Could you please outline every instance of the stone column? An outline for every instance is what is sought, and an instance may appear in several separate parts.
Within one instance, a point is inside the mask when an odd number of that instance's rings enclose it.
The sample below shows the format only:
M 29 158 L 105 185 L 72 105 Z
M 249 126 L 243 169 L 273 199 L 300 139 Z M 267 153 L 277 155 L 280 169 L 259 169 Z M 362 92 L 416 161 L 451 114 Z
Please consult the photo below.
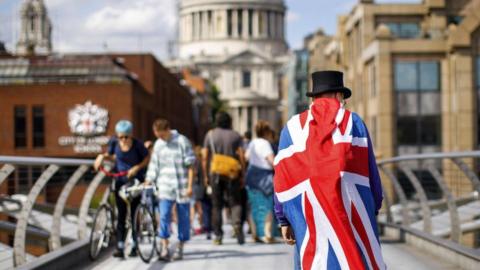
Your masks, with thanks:
M 202 23 L 201 25 L 203 29 L 202 30 L 202 39 L 207 39 L 209 38 L 209 34 L 208 17 L 208 11 L 203 11 L 202 14 Z
M 243 31 L 242 36 L 244 39 L 248 39 L 248 27 L 249 23 L 248 20 L 248 16 L 249 12 L 248 9 L 244 9 L 242 15 L 243 13 Z
M 236 9 L 232 9 L 231 13 L 232 15 L 232 37 L 237 37 L 239 36 L 238 29 L 238 11 Z
M 193 40 L 198 40 L 199 38 L 199 13 L 195 12 L 193 14 L 192 12 L 193 22 Z
M 259 12 L 258 10 L 254 10 L 253 13 L 253 36 L 254 38 L 258 38 L 259 36 Z
M 192 41 L 193 39 L 193 14 L 191 13 L 187 15 L 186 29 L 187 35 L 187 39 L 188 41 Z

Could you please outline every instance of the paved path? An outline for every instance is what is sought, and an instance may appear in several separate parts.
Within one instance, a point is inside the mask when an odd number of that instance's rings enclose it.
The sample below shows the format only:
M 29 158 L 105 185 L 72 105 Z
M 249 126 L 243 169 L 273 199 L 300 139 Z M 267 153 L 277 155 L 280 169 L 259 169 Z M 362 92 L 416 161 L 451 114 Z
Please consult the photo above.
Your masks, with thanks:
M 281 243 L 269 245 L 261 244 L 256 244 L 249 242 L 242 246 L 237 245 L 234 239 L 225 239 L 223 246 L 214 246 L 202 236 L 196 236 L 186 245 L 184 260 L 175 262 L 166 263 L 160 262 L 155 259 L 149 264 L 145 264 L 139 259 L 132 259 L 122 260 L 108 256 L 104 260 L 91 267 L 91 269 L 100 270 L 132 269 L 136 270 L 151 269 L 174 270 L 187 270 L 192 269 L 197 270 L 255 270 L 259 269 L 264 270 L 289 270 L 293 269 L 292 258 L 293 250 L 289 247 Z M 422 254 L 417 250 L 404 244 L 390 241 L 385 241 L 382 246 L 384 256 L 389 270 L 402 270 L 406 269 L 425 270 L 435 269 L 438 270 L 451 270 L 459 268 L 446 262 Z

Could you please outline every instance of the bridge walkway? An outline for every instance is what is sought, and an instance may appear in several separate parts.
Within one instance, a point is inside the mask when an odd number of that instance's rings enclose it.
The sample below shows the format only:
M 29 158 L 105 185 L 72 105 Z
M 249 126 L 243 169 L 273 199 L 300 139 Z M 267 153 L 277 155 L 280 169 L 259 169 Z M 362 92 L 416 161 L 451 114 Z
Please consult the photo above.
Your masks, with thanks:
M 204 235 L 200 235 L 192 238 L 192 240 L 186 244 L 185 249 L 184 260 L 166 263 L 158 261 L 156 257 L 148 264 L 143 263 L 140 258 L 130 258 L 123 260 L 107 255 L 101 260 L 87 267 L 96 270 L 113 270 L 117 269 L 148 270 L 152 269 L 171 270 L 181 269 L 186 270 L 190 269 L 221 270 L 254 270 L 258 269 L 265 270 L 293 270 L 293 248 L 280 242 L 275 244 L 260 244 L 249 241 L 243 246 L 236 245 L 236 240 L 230 237 L 224 238 L 224 244 L 220 246 L 215 246 L 208 240 L 206 240 Z M 439 258 L 426 255 L 413 247 L 400 242 L 394 239 L 382 239 L 382 248 L 386 263 L 389 270 L 402 270 L 406 269 L 427 270 L 435 269 L 438 270 L 456 270 L 461 268 Z

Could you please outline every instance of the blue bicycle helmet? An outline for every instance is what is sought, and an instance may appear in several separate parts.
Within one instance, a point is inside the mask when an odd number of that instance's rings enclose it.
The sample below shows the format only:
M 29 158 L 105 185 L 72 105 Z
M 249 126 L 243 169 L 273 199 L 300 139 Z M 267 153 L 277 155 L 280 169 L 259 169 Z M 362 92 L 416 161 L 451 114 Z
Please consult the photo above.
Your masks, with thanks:
M 122 120 L 118 121 L 115 127 L 115 132 L 124 134 L 131 135 L 133 130 L 133 125 L 130 121 L 126 120 Z

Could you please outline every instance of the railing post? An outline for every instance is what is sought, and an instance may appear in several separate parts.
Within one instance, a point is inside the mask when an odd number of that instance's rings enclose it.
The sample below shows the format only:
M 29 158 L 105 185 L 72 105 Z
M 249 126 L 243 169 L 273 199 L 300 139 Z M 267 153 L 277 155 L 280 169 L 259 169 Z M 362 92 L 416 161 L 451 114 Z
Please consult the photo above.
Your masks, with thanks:
M 451 229 L 450 237 L 452 241 L 459 242 L 462 234 L 460 224 L 458 210 L 453 194 L 451 193 L 446 184 L 443 177 L 438 170 L 433 164 L 426 165 L 426 167 L 432 175 L 440 187 L 447 201 L 447 205 L 449 210 Z
M 86 233 L 87 222 L 88 212 L 91 200 L 97 188 L 105 176 L 106 175 L 102 172 L 98 172 L 92 181 L 89 185 L 82 200 L 82 201 L 79 212 L 78 221 L 78 239 L 83 239 L 87 236 Z
M 9 164 L 5 164 L 0 170 L 0 186 L 6 178 L 15 170 L 15 167 L 13 165 Z
M 424 231 L 428 233 L 432 233 L 431 212 L 428 203 L 428 199 L 424 190 L 419 180 L 412 171 L 412 170 L 405 165 L 401 164 L 399 165 L 401 169 L 406 175 L 414 187 L 417 193 L 420 203 L 423 215 L 423 223 Z
M 62 190 L 60 195 L 55 206 L 51 234 L 49 240 L 49 247 L 51 251 L 56 250 L 61 247 L 61 242 L 60 238 L 61 232 L 61 219 L 66 202 L 71 192 L 79 180 L 88 170 L 89 166 L 83 165 L 78 168 L 70 178 Z
M 478 177 L 469 167 L 464 161 L 459 158 L 453 158 L 452 160 L 461 171 L 469 178 L 472 183 L 474 189 L 480 194 L 480 181 Z
M 14 245 L 14 266 L 17 267 L 25 263 L 26 261 L 25 245 L 26 241 L 26 231 L 28 223 L 28 219 L 34 204 L 38 196 L 45 185 L 51 178 L 59 169 L 60 167 L 56 165 L 50 165 L 42 174 L 38 180 L 35 183 L 28 195 L 27 200 L 24 204 L 20 214 L 19 215 L 15 232 Z
M 391 181 L 396 192 L 399 198 L 399 200 L 402 206 L 402 224 L 407 226 L 410 225 L 410 219 L 408 206 L 408 202 L 405 194 L 398 180 L 391 170 L 384 166 L 385 165 L 380 165 L 379 167 Z

